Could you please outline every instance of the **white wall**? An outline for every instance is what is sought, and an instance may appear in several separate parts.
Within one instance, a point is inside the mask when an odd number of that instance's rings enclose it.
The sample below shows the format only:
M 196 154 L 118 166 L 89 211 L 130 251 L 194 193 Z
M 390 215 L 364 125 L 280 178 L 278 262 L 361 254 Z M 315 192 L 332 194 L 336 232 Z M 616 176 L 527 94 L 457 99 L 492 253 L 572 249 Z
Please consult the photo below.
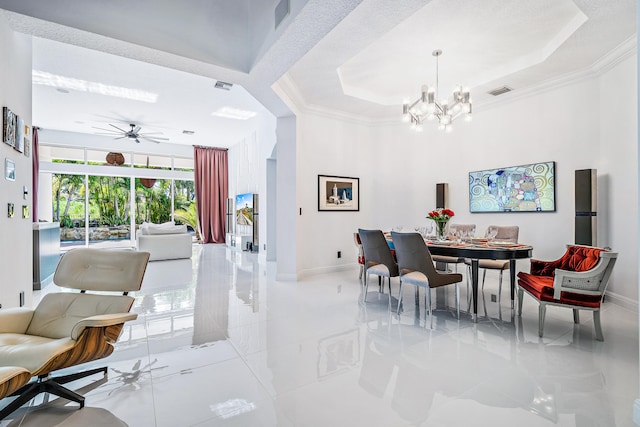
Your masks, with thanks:
M 0 164 L 3 172 L 0 178 L 0 233 L 2 237 L 0 248 L 0 269 L 2 276 L 0 283 L 0 303 L 3 308 L 18 306 L 20 292 L 25 291 L 25 304 L 30 306 L 32 299 L 32 218 L 22 219 L 22 205 L 28 205 L 31 211 L 32 171 L 32 158 L 26 156 L 0 141 Z M 31 98 L 31 37 L 12 31 L 2 16 L 0 16 L 0 57 L 5 59 L 0 63 L 0 103 L 19 115 L 29 127 L 31 136 L 32 115 Z M 15 162 L 16 170 L 16 181 L 7 181 L 4 177 L 4 168 L 5 158 Z M 15 217 L 7 218 L 7 203 L 15 204 Z M 23 185 L 29 189 L 28 199 L 23 199 Z
M 477 107 L 473 123 L 457 123 L 453 134 L 443 134 L 429 123 L 420 135 L 401 124 L 374 125 L 307 113 L 299 114 L 297 179 L 299 203 L 308 214 L 302 216 L 300 226 L 302 241 L 311 241 L 314 245 L 303 245 L 298 249 L 300 273 L 316 273 L 353 265 L 356 256 L 351 234 L 359 227 L 388 229 L 399 224 L 409 228 L 426 222 L 426 213 L 435 207 L 435 183 L 448 182 L 450 207 L 456 212 L 455 222 L 476 223 L 480 234 L 489 224 L 520 225 L 520 240 L 533 245 L 535 259 L 557 259 L 564 251 L 564 245 L 573 242 L 574 204 L 574 173 L 575 169 L 596 168 L 605 183 L 600 196 L 626 208 L 621 211 L 609 211 L 600 218 L 601 245 L 608 245 L 623 252 L 610 287 L 611 294 L 637 302 L 637 272 L 634 264 L 636 257 L 637 228 L 622 219 L 638 216 L 634 203 L 638 190 L 637 186 L 635 97 L 636 77 L 634 57 L 624 61 L 599 78 L 593 78 L 485 109 Z M 468 206 L 468 171 L 545 161 L 556 161 L 557 211 L 552 213 L 522 213 L 470 214 Z M 361 212 L 317 212 L 317 177 L 318 173 L 360 177 Z M 528 260 L 517 262 L 520 270 L 528 270 Z M 346 255 L 341 260 L 335 256 L 339 249 Z M 608 105 L 614 106 L 609 113 L 603 114 Z
M 267 158 L 270 157 L 276 143 L 276 118 L 265 110 L 260 113 L 255 130 L 252 134 L 230 147 L 228 153 L 229 187 L 229 197 L 234 199 L 236 194 L 255 193 L 259 194 L 258 205 L 259 236 L 260 253 L 264 255 L 264 248 L 267 241 Z
M 638 277 L 637 270 L 638 248 L 638 208 L 637 197 L 638 193 L 637 96 L 637 58 L 633 57 L 622 62 L 601 76 L 599 80 L 600 90 L 600 146 L 598 171 L 599 205 L 598 220 L 599 244 L 609 246 L 620 254 L 614 271 L 608 294 L 623 304 L 638 301 Z
M 296 173 L 300 170 L 298 148 L 300 137 L 296 117 L 278 117 L 277 122 L 277 170 L 276 174 L 277 190 L 276 198 L 277 202 L 276 236 L 277 254 L 276 280 L 297 280 L 301 269 L 300 260 L 302 256 L 298 251 L 302 248 L 301 243 L 303 239 L 299 225 L 300 218 L 307 214 L 306 210 L 299 216 L 300 185 L 297 184 Z

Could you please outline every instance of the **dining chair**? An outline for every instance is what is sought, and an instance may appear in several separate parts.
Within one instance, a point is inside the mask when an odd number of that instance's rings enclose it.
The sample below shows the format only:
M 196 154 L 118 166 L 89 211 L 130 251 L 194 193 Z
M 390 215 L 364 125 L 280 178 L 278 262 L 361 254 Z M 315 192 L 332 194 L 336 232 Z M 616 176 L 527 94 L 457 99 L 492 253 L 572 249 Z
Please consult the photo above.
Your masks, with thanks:
M 372 274 L 376 275 L 383 280 L 387 277 L 389 290 L 389 305 L 391 302 L 391 278 L 399 276 L 398 266 L 382 230 L 370 230 L 358 229 L 358 234 L 362 243 L 364 254 L 364 294 L 363 301 L 366 302 L 368 286 L 368 277 Z M 383 292 L 384 286 L 383 282 L 381 289 Z
M 361 283 L 363 279 L 364 267 L 364 252 L 361 240 L 360 241 L 359 233 L 355 232 L 353 234 L 354 238 L 354 242 L 356 246 L 357 250 L 357 261 L 359 265 L 359 279 Z
M 499 305 L 501 301 L 501 291 L 504 271 L 509 270 L 510 262 L 509 260 L 496 260 L 480 259 L 478 267 L 483 270 L 481 290 L 484 290 L 484 286 L 486 277 L 487 270 L 495 270 L 499 271 L 498 300 Z M 502 226 L 490 225 L 487 229 L 485 236 L 493 235 L 493 240 L 510 243 L 518 243 L 519 231 L 519 226 Z M 471 275 L 471 259 L 465 259 L 464 261 L 467 266 L 467 277 Z M 467 281 L 467 294 L 469 294 L 468 279 Z
M 431 289 L 453 284 L 455 285 L 456 303 L 456 310 L 458 320 L 459 318 L 459 290 L 458 283 L 462 281 L 462 275 L 458 273 L 440 273 L 436 270 L 429 250 L 422 236 L 418 233 L 399 233 L 393 232 L 391 233 L 396 253 L 400 275 L 400 293 L 398 301 L 397 313 L 399 314 L 402 300 L 402 290 L 405 283 L 416 285 L 416 291 L 421 287 L 425 287 L 425 307 L 429 316 L 431 327 L 433 327 L 433 319 L 431 305 Z
M 471 237 L 475 234 L 476 226 L 475 224 L 455 224 L 451 223 L 453 224 L 449 224 L 449 234 L 457 235 L 462 232 L 465 233 L 466 236 Z M 432 258 L 437 263 L 445 263 L 445 270 L 449 271 L 448 270 L 448 265 L 453 263 L 456 273 L 457 271 L 457 265 L 465 262 L 465 259 L 460 257 L 445 256 L 439 255 L 433 255 Z

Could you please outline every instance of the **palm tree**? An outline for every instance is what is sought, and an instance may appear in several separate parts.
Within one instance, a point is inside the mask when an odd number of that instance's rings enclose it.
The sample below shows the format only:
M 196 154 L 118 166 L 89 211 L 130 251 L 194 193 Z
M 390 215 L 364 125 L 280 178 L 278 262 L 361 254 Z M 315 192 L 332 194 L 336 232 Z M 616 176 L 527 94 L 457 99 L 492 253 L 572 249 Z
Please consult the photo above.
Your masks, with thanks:
M 192 202 L 186 209 L 178 209 L 174 211 L 174 218 L 190 226 L 194 229 L 197 242 L 201 240 L 198 229 L 198 217 L 196 203 Z

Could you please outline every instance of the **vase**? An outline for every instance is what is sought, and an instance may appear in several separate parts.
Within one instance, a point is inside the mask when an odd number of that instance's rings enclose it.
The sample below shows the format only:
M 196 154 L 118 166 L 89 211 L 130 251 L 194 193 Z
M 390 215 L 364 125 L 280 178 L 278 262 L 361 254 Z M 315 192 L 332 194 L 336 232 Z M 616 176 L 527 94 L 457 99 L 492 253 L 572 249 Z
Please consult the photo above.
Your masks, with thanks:
M 436 225 L 437 239 L 437 240 L 442 241 L 446 240 L 445 229 L 448 221 L 436 220 L 434 220 Z

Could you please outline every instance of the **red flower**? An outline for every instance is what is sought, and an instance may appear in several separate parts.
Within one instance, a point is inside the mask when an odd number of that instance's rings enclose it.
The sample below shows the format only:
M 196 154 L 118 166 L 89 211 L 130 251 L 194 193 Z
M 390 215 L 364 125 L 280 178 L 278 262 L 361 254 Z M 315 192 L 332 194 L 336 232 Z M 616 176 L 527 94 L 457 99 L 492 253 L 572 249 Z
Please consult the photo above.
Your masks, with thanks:
M 453 217 L 455 215 L 453 211 L 449 209 L 444 209 L 442 212 L 443 215 L 448 215 L 446 216 Z
M 451 217 L 455 216 L 455 214 L 452 210 L 448 209 L 439 209 L 429 212 L 427 218 L 436 221 L 448 221 Z

